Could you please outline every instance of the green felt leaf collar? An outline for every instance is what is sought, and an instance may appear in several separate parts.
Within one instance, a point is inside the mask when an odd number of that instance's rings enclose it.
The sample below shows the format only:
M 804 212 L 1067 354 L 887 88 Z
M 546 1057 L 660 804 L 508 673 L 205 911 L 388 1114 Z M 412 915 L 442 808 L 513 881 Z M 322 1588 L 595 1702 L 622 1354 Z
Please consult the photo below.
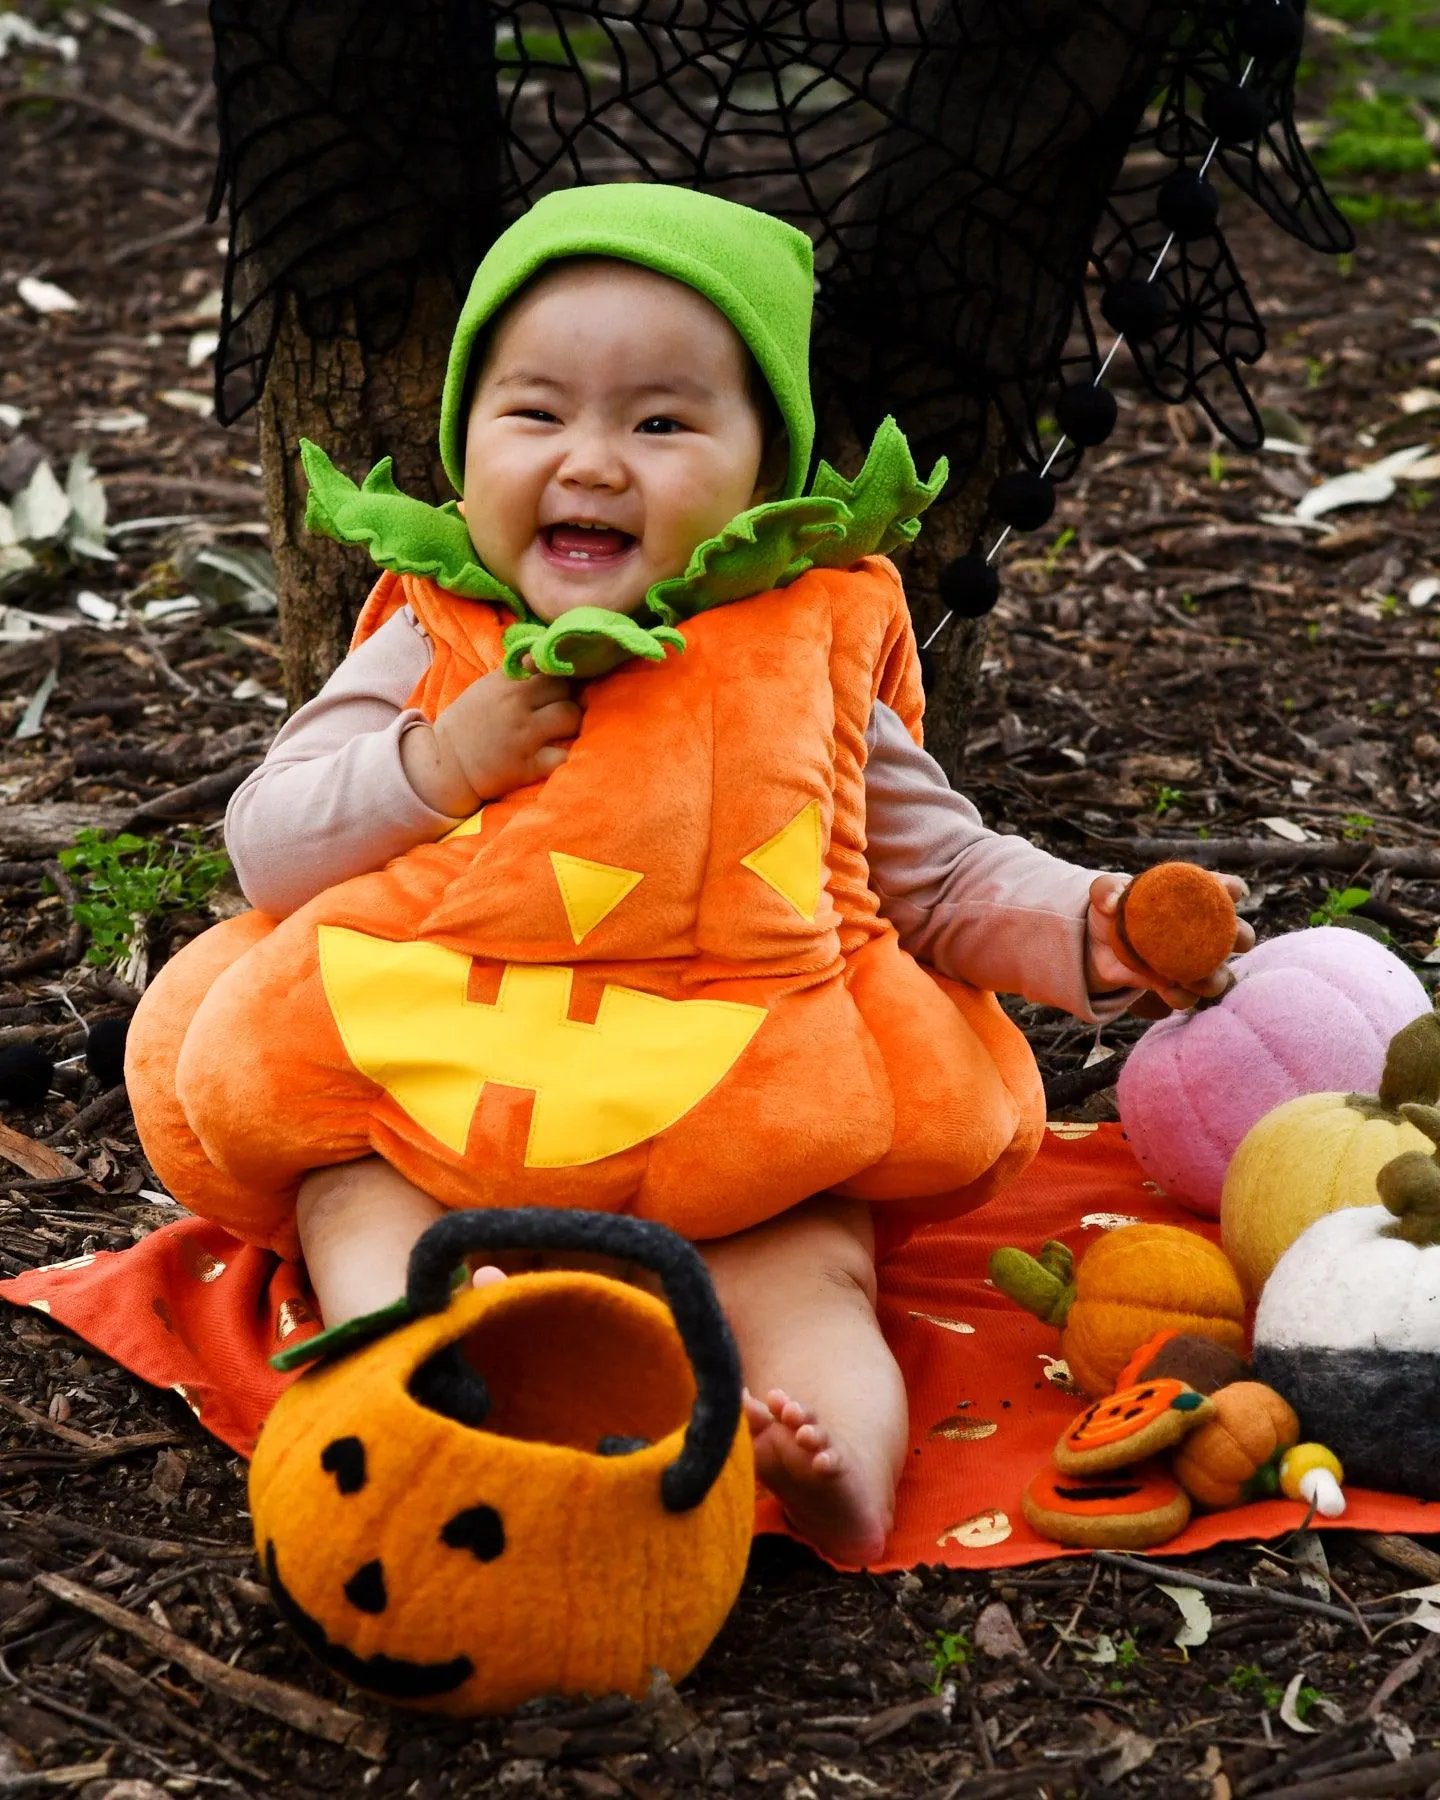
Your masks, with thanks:
M 760 504 L 737 515 L 717 535 L 696 547 L 683 574 L 654 584 L 645 605 L 662 623 L 649 629 L 631 617 L 595 608 L 577 608 L 548 626 L 537 621 L 521 599 L 481 564 L 454 501 L 436 508 L 399 492 L 392 479 L 390 458 L 381 460 L 357 488 L 314 443 L 301 440 L 302 461 L 310 485 L 305 524 L 341 542 L 362 544 L 382 569 L 428 577 L 455 594 L 503 606 L 518 619 L 505 635 L 505 672 L 519 679 L 527 654 L 541 672 L 570 676 L 590 661 L 614 666 L 616 652 L 662 662 L 667 648 L 685 648 L 676 626 L 703 611 L 788 585 L 814 567 L 841 568 L 912 542 L 920 530 L 919 516 L 938 496 L 948 476 L 948 462 L 941 457 L 928 481 L 920 481 L 905 436 L 890 416 L 879 427 L 859 475 L 849 481 L 822 460 L 808 495 Z

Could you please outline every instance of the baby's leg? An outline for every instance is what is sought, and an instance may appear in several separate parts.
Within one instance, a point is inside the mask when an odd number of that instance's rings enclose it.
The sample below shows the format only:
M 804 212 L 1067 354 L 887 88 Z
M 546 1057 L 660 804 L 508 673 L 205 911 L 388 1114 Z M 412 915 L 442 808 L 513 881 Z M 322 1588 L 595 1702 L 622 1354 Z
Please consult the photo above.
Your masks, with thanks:
M 779 1497 L 792 1523 L 815 1546 L 840 1561 L 861 1563 L 879 1556 L 893 1520 L 895 1485 L 907 1451 L 908 1409 L 902 1376 L 877 1324 L 874 1235 L 867 1206 L 821 1197 L 741 1234 L 699 1245 L 740 1348 L 759 1477 Z
M 382 1308 L 404 1294 L 409 1251 L 424 1230 L 446 1210 L 376 1156 L 312 1171 L 301 1182 L 297 1207 L 297 1226 L 304 1260 L 326 1327 Z

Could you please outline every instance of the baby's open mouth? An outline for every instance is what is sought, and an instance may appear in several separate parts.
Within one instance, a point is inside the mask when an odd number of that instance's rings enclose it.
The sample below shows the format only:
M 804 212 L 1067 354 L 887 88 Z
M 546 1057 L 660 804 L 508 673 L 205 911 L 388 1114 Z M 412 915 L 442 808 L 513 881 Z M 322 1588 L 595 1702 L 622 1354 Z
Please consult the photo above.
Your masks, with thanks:
M 540 533 L 541 542 L 551 557 L 569 564 L 593 565 L 611 563 L 622 557 L 635 546 L 637 539 L 631 534 L 611 526 L 573 522 L 562 522 L 543 528 Z

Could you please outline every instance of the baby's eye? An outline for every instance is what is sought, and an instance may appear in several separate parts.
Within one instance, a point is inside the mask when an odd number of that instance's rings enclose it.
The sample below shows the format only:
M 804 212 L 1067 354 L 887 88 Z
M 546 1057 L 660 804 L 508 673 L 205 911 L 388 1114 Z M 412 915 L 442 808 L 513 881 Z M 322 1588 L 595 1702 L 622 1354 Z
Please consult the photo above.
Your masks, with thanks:
M 559 423 L 557 416 L 550 412 L 536 408 L 520 408 L 514 410 L 510 416 L 542 423 Z
M 680 421 L 665 415 L 656 415 L 642 421 L 637 429 L 642 433 L 653 435 L 667 435 L 682 431 L 687 428 Z

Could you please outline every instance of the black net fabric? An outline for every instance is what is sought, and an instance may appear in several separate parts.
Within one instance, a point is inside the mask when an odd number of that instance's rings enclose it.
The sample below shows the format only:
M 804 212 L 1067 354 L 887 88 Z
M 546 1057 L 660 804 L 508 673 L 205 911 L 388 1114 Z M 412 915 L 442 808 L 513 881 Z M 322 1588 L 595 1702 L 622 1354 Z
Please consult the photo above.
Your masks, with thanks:
M 1350 242 L 1301 148 L 1290 109 L 1301 16 L 1284 0 L 681 0 L 592 0 L 588 5 L 415 0 L 402 11 L 377 0 L 212 0 L 223 152 L 215 196 L 230 205 L 232 239 L 218 380 L 221 417 L 236 417 L 262 386 L 280 304 L 293 293 L 306 329 L 323 336 L 348 314 L 366 344 L 382 348 L 400 333 L 417 267 L 439 261 L 462 284 L 495 232 L 549 190 L 578 183 L 650 179 L 687 184 L 775 212 L 810 233 L 817 255 L 816 393 L 822 421 L 864 436 L 893 411 L 923 457 L 945 452 L 962 474 L 980 454 L 991 409 L 1020 461 L 1063 477 L 1080 453 L 1070 444 L 1054 455 L 1058 389 L 1096 380 L 1116 333 L 1100 311 L 1126 318 L 1142 377 L 1170 401 L 1194 400 L 1239 444 L 1257 445 L 1261 434 L 1241 369 L 1262 352 L 1264 332 L 1218 223 L 1190 217 L 1174 232 L 1175 180 L 1198 187 L 1221 117 L 1228 133 L 1216 166 L 1283 229 L 1321 250 Z

